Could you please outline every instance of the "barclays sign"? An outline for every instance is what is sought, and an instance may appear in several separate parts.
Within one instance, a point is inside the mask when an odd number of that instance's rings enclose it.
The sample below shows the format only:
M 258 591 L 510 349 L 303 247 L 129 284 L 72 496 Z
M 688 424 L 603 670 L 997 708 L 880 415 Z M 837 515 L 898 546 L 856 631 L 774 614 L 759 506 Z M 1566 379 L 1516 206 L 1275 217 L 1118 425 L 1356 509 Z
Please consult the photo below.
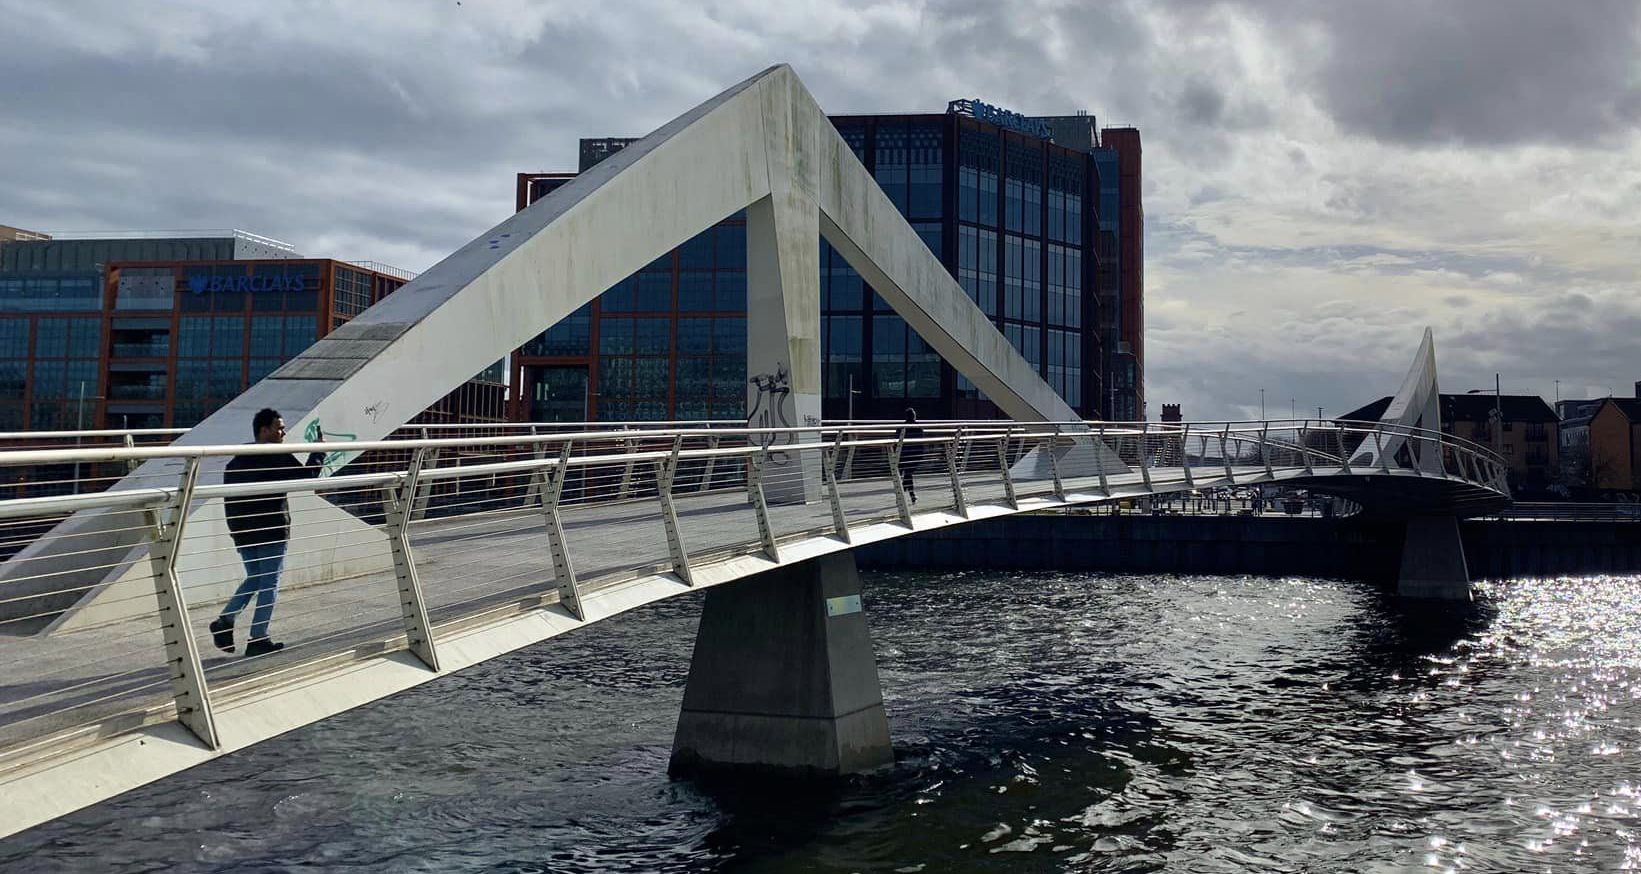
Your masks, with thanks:
M 961 99 L 948 102 L 948 113 L 965 115 L 1009 129 L 1046 139 L 1052 135 L 1047 122 L 1032 118 L 973 99 Z
M 271 276 L 216 276 L 194 275 L 187 278 L 189 290 L 196 295 L 207 293 L 230 292 L 266 292 L 303 291 L 307 287 L 304 278 L 300 276 L 275 275 Z

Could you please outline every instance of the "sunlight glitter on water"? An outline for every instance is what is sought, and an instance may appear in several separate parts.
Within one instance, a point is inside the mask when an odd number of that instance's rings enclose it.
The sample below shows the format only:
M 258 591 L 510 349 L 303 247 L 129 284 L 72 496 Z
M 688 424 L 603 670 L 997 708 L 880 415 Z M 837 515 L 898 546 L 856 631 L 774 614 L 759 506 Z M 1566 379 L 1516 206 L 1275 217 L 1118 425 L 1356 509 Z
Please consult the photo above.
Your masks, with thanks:
M 672 783 L 663 776 L 700 601 L 684 598 L 637 611 L 247 750 L 0 845 L 0 865 L 41 871 L 272 868 L 351 865 L 355 870 L 678 871 L 1166 871 L 1641 870 L 1636 818 L 1641 796 L 1641 577 L 1551 579 L 1482 584 L 1476 613 L 1435 617 L 1360 584 L 1300 579 L 957 573 L 867 575 L 869 610 L 898 762 L 890 769 L 819 792 Z

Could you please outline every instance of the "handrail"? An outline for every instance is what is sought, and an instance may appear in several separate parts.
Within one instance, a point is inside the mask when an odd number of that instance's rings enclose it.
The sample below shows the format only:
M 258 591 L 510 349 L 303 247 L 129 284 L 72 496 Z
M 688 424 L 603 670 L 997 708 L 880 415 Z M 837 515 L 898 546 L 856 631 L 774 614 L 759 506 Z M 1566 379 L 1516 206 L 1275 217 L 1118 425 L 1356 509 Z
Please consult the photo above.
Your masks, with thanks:
M 341 442 L 180 446 L 128 446 L 120 444 L 52 449 L 0 449 L 0 466 L 135 461 L 157 459 L 247 455 L 387 451 L 414 449 L 549 444 L 570 440 L 579 441 L 667 439 L 703 433 L 703 428 L 648 428 L 652 423 L 599 423 L 605 430 L 496 435 L 481 437 L 440 437 Z M 980 420 L 964 422 L 940 421 L 890 427 L 890 423 L 774 428 L 723 427 L 710 429 L 717 436 L 811 434 L 866 434 L 895 432 L 906 427 L 921 427 L 925 430 L 961 429 L 991 433 L 1009 427 L 1051 431 L 1056 427 L 1102 425 L 1108 437 L 1166 433 L 1188 423 L 1165 423 L 1161 432 L 1150 430 L 1149 423 L 1102 423 L 1082 421 L 1010 423 L 1006 420 Z M 1502 466 L 1503 459 L 1485 447 L 1447 433 L 1392 424 L 1342 421 L 1332 425 L 1352 434 L 1388 433 L 1428 440 L 1466 450 Z M 1273 431 L 1307 431 L 1324 420 L 1271 420 L 1267 422 L 1189 422 L 1198 429 L 1258 434 Z M 1308 447 L 1284 441 L 1270 444 L 1295 450 Z

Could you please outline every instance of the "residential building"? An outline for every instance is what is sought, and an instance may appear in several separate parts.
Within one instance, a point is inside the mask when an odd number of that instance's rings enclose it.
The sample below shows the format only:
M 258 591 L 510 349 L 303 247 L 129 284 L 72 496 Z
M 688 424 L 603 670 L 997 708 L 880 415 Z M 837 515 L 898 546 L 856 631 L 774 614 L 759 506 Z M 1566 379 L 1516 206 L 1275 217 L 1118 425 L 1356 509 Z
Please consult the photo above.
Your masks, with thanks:
M 1561 475 L 1560 479 L 1563 485 L 1570 487 L 1590 485 L 1589 422 L 1604 400 L 1599 399 L 1570 399 L 1558 400 L 1555 405 L 1559 423 Z
M 964 290 L 1079 415 L 1094 419 L 1106 413 L 1100 299 L 1097 289 L 1101 191 L 1094 119 L 1084 114 L 1033 120 L 972 101 L 954 101 L 943 114 L 833 116 L 838 132 Z M 737 212 L 658 259 L 518 350 L 514 357 L 513 417 L 526 420 L 737 419 L 745 417 L 746 264 L 744 216 Z M 829 245 L 820 240 L 823 415 L 829 418 L 897 418 L 910 405 L 926 418 L 999 416 L 997 409 L 932 350 Z M 516 204 L 520 210 L 574 178 L 572 173 L 527 173 L 518 175 Z M 633 140 L 605 138 L 581 140 L 579 171 L 585 171 Z M 1131 137 L 1132 209 L 1138 211 L 1138 132 Z M 1131 361 L 1140 361 L 1144 348 L 1135 342 Z M 1114 226 L 1109 248 L 1121 249 Z M 1120 178 L 1114 203 L 1124 204 Z M 1113 146 L 1112 158 L 1129 154 Z M 1138 332 L 1142 315 L 1129 322 Z
M 1605 398 L 1588 423 L 1590 462 L 1590 485 L 1600 490 L 1641 491 L 1641 398 Z
M 1556 480 L 1559 470 L 1560 424 L 1555 412 L 1539 396 L 1478 394 L 1441 394 L 1442 431 L 1497 451 L 1505 460 L 1513 490 L 1519 494 L 1532 494 L 1546 489 Z M 1378 421 L 1389 406 L 1388 396 L 1339 417 L 1339 421 Z

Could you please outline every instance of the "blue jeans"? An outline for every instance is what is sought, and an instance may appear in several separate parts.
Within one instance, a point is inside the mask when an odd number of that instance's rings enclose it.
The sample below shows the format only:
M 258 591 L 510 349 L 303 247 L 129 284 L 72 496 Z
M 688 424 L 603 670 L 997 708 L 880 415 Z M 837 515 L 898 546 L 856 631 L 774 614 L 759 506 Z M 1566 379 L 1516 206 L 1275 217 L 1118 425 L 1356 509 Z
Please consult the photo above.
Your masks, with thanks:
M 221 616 L 230 621 L 255 597 L 257 601 L 249 637 L 254 640 L 267 638 L 269 625 L 275 604 L 280 573 L 286 549 L 284 541 L 265 544 L 238 547 L 238 551 L 245 566 L 246 578 L 225 606 Z

